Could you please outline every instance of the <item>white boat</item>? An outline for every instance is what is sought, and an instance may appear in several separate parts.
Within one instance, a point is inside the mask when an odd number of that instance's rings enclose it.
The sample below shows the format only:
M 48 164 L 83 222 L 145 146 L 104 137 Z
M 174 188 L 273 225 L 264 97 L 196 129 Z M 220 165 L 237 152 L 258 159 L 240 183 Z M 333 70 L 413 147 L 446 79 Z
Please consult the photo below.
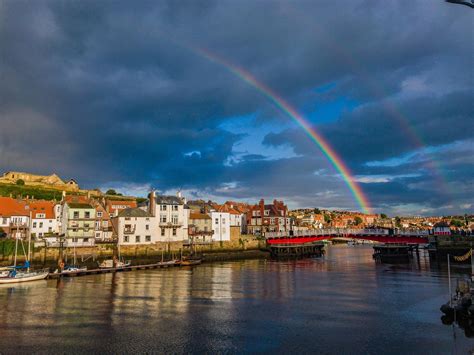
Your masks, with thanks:
M 65 274 L 79 272 L 83 271 L 87 271 L 87 267 L 79 267 L 73 266 L 69 266 L 67 267 L 60 273 Z
M 0 284 L 20 283 L 25 282 L 31 281 L 42 280 L 46 278 L 48 275 L 50 273 L 46 270 L 39 271 L 19 272 L 14 272 L 14 270 L 12 270 L 9 275 L 10 276 L 0 278 Z
M 28 252 L 26 260 L 23 266 L 17 266 L 17 262 L 18 244 L 19 239 L 16 237 L 15 248 L 14 265 L 6 269 L 10 270 L 3 270 L 2 271 L 0 279 L 0 285 L 3 284 L 21 283 L 26 282 L 46 279 L 49 274 L 49 270 L 48 269 L 36 271 L 30 270 L 31 246 L 31 234 L 29 234 L 28 239 Z M 25 269 L 25 271 L 18 271 L 18 269 Z M 6 275 L 6 271 L 9 273 Z
M 109 260 L 104 260 L 103 262 L 99 264 L 99 268 L 103 269 L 114 268 L 114 260 L 112 259 L 107 259 Z M 121 268 L 126 267 L 131 265 L 131 260 L 124 261 L 120 261 L 118 260 L 117 259 L 115 268 Z

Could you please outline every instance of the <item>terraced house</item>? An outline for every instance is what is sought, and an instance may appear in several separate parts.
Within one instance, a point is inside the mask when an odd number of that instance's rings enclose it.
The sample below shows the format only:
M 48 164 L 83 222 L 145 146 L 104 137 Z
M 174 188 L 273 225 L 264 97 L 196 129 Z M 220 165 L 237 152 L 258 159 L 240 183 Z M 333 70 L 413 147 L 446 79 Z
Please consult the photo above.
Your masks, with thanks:
M 175 196 L 156 195 L 153 191 L 150 195 L 150 199 L 148 207 L 148 212 L 154 217 L 158 218 L 159 222 L 158 227 L 159 233 L 158 240 L 166 242 L 184 241 L 188 239 L 188 223 L 190 210 L 186 205 L 186 201 L 179 193 Z
M 66 202 L 63 207 L 62 216 L 62 232 L 66 238 L 68 246 L 91 246 L 95 245 L 95 229 L 96 209 L 91 204 L 82 202 Z

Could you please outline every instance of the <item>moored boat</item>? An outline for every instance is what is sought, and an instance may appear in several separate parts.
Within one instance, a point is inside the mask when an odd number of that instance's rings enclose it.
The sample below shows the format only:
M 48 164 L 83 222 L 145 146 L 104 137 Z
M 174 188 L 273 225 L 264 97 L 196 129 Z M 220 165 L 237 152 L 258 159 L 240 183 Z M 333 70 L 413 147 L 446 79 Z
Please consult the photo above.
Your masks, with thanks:
M 7 277 L 0 278 L 0 284 L 6 284 L 19 283 L 39 280 L 43 280 L 48 276 L 49 272 L 48 270 L 35 271 L 17 272 L 16 269 L 12 269 Z
M 109 269 L 113 268 L 118 269 L 126 267 L 131 265 L 131 260 L 124 261 L 116 260 L 114 266 L 114 259 L 107 259 L 109 260 L 105 260 L 101 263 L 99 263 L 99 268 L 104 269 Z

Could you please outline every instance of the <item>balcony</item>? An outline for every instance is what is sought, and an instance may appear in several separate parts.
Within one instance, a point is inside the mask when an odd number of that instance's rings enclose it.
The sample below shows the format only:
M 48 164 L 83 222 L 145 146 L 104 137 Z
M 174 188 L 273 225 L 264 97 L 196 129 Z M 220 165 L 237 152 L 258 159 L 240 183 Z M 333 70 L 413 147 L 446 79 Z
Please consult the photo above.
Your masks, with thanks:
M 172 223 L 174 222 L 160 222 L 159 225 L 162 228 L 179 228 L 183 226 L 182 222 Z
M 21 223 L 15 222 L 11 222 L 10 225 L 10 229 L 25 229 L 29 228 L 29 227 L 28 223 Z
M 124 228 L 123 233 L 124 234 L 134 234 L 136 229 L 136 226 L 128 228 Z

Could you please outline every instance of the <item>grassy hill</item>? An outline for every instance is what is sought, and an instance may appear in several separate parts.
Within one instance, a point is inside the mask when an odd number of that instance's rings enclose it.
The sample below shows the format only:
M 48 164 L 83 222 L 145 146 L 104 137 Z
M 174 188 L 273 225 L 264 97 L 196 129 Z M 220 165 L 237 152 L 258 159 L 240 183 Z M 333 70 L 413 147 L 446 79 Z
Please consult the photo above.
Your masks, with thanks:
M 0 196 L 11 196 L 15 198 L 18 197 L 24 197 L 28 196 L 31 198 L 47 200 L 61 200 L 62 192 L 58 190 L 41 187 L 33 186 L 25 186 L 9 184 L 0 184 Z

